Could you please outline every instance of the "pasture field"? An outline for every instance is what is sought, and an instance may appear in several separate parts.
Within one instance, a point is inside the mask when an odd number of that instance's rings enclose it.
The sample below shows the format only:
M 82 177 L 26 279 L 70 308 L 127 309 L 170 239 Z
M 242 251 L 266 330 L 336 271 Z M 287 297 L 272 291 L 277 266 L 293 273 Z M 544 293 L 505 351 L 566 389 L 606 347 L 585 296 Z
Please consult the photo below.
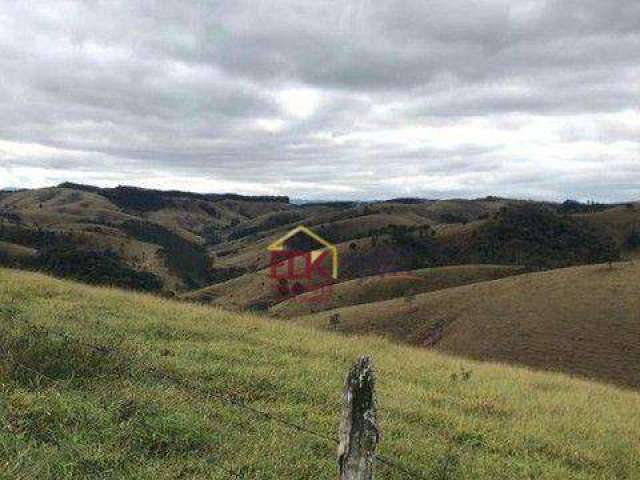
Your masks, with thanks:
M 480 360 L 497 361 L 543 369 L 556 370 L 637 388 L 640 384 L 640 264 L 633 262 L 582 266 L 525 274 L 406 297 L 334 309 L 287 320 L 294 323 L 325 329 L 335 328 L 346 334 L 381 334 L 400 342 L 431 348 L 443 352 Z M 339 315 L 339 326 L 331 325 L 331 316 Z
M 379 479 L 632 479 L 640 477 L 640 416 L 640 396 L 632 391 L 562 375 L 458 359 L 435 352 L 399 345 L 380 337 L 340 335 L 249 315 L 242 315 L 109 288 L 95 288 L 32 273 L 0 269 L 0 477 L 10 479 L 134 478 L 139 479 L 335 479 L 335 448 L 345 372 L 360 354 L 372 355 L 377 373 L 379 410 L 382 438 L 380 453 L 397 464 L 379 464 Z

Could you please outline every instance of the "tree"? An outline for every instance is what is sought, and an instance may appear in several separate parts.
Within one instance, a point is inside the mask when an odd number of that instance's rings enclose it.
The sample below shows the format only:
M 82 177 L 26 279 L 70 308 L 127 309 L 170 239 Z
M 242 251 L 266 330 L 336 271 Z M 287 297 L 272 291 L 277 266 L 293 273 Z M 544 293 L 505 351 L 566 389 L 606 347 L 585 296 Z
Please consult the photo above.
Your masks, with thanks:
M 638 230 L 634 225 L 634 227 L 631 233 L 625 242 L 625 247 L 629 249 L 635 249 L 640 248 L 640 230 Z

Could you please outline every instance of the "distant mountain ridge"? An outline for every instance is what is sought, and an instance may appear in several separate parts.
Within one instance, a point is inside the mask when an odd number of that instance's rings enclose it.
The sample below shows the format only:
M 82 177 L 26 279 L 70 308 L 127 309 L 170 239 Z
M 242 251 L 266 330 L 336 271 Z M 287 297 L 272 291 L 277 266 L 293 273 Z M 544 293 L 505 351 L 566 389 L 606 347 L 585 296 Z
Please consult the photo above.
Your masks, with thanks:
M 117 198 L 125 196 L 143 196 L 149 198 L 153 197 L 174 198 L 188 198 L 212 201 L 227 200 L 233 200 L 263 202 L 272 202 L 291 203 L 288 196 L 243 195 L 231 193 L 209 193 L 205 194 L 185 191 L 148 189 L 139 187 L 122 185 L 112 188 L 105 188 L 69 182 L 63 182 L 56 187 L 61 188 L 66 188 L 90 192 L 100 194 L 109 198 Z
M 488 197 L 472 200 L 457 199 L 439 200 L 412 198 L 364 202 L 354 201 L 313 201 L 300 204 L 286 196 L 252 196 L 229 193 L 201 193 L 122 186 L 109 188 L 66 182 L 57 187 L 0 192 L 0 265 L 37 269 L 90 282 L 181 294 L 215 285 L 246 275 L 253 276 L 269 265 L 267 245 L 296 226 L 305 225 L 340 248 L 341 281 L 386 273 L 441 266 L 478 263 L 489 264 L 512 264 L 535 268 L 552 268 L 568 264 L 582 264 L 618 258 L 616 250 L 635 243 L 628 240 L 639 236 L 640 209 L 633 205 L 606 205 L 568 201 L 563 204 Z M 241 297 L 259 294 L 263 286 L 252 277 L 228 285 L 241 287 L 238 292 L 231 292 L 234 304 L 245 305 Z M 550 228 L 561 241 L 545 241 L 545 229 Z M 615 239 L 615 244 L 597 239 L 601 234 Z M 254 285 L 256 292 L 242 291 L 243 285 Z M 504 214 L 523 209 L 517 217 Z

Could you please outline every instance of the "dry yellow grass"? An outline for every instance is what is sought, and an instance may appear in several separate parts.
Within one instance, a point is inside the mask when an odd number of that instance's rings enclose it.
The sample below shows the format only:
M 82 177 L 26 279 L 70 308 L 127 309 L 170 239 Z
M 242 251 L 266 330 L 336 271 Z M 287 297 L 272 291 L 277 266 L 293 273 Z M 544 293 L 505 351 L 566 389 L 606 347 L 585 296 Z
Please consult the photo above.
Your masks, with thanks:
M 0 241 L 0 253 L 3 253 L 9 256 L 9 258 L 14 258 L 20 261 L 20 260 L 33 259 L 37 254 L 37 250 L 27 247 L 13 243 L 8 242 Z
M 340 329 L 349 333 L 378 333 L 416 345 L 434 345 L 437 350 L 478 359 L 502 361 L 567 372 L 632 386 L 640 386 L 640 264 L 618 263 L 611 270 L 608 265 L 585 266 L 524 275 L 418 295 L 412 302 L 400 299 L 341 308 L 296 319 L 296 323 L 328 328 L 330 314 L 340 313 Z
M 245 274 L 233 279 L 181 295 L 181 298 L 192 301 L 201 302 L 216 306 L 224 307 L 225 309 L 234 311 L 247 309 L 256 304 L 268 303 L 275 297 L 273 284 L 269 276 L 269 269 Z
M 283 300 L 283 295 L 278 290 L 278 283 L 271 275 L 271 267 L 257 271 L 245 274 L 233 279 L 181 295 L 180 298 L 187 300 L 205 303 L 233 311 L 252 310 L 258 310 L 262 311 Z M 297 257 L 295 263 L 295 270 L 300 273 L 305 268 L 304 257 Z M 324 284 L 326 279 L 314 272 L 311 283 L 315 285 Z M 325 268 L 330 268 L 329 258 L 326 259 Z M 301 284 L 309 285 L 309 281 L 302 279 Z M 291 281 L 287 283 L 290 288 L 295 281 Z
M 634 203 L 627 206 L 623 206 L 605 210 L 600 212 L 580 215 L 577 215 L 578 218 L 583 218 L 597 227 L 607 232 L 615 240 L 618 245 L 622 247 L 631 234 L 634 228 L 640 231 L 640 203 Z
M 327 302 L 312 302 L 306 301 L 313 293 L 305 294 L 297 298 L 282 302 L 272 307 L 271 312 L 278 317 L 290 318 L 352 305 L 363 304 L 434 291 L 468 284 L 497 279 L 525 272 L 524 267 L 516 266 L 482 265 L 462 265 L 456 266 L 431 268 L 380 275 L 351 280 L 333 285 L 331 295 Z
M 28 224 L 37 224 L 41 227 L 53 227 L 68 226 L 75 223 L 101 223 L 108 222 L 113 223 L 125 220 L 129 217 L 120 211 L 113 203 L 101 196 L 93 193 L 64 188 L 47 188 L 18 192 L 0 200 L 0 208 L 19 213 L 24 222 Z

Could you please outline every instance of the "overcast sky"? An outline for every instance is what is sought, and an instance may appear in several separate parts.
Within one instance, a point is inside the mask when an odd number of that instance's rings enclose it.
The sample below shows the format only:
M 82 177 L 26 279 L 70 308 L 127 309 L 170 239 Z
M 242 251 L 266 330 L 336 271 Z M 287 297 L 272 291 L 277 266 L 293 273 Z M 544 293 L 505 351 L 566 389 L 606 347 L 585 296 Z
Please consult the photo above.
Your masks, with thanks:
M 36 1 L 0 0 L 0 188 L 49 186 L 66 180 L 106 186 L 121 184 L 209 192 L 274 193 L 306 198 L 372 199 L 398 196 L 475 197 L 491 194 L 529 198 L 619 200 L 640 199 L 640 0 L 290 0 Z

